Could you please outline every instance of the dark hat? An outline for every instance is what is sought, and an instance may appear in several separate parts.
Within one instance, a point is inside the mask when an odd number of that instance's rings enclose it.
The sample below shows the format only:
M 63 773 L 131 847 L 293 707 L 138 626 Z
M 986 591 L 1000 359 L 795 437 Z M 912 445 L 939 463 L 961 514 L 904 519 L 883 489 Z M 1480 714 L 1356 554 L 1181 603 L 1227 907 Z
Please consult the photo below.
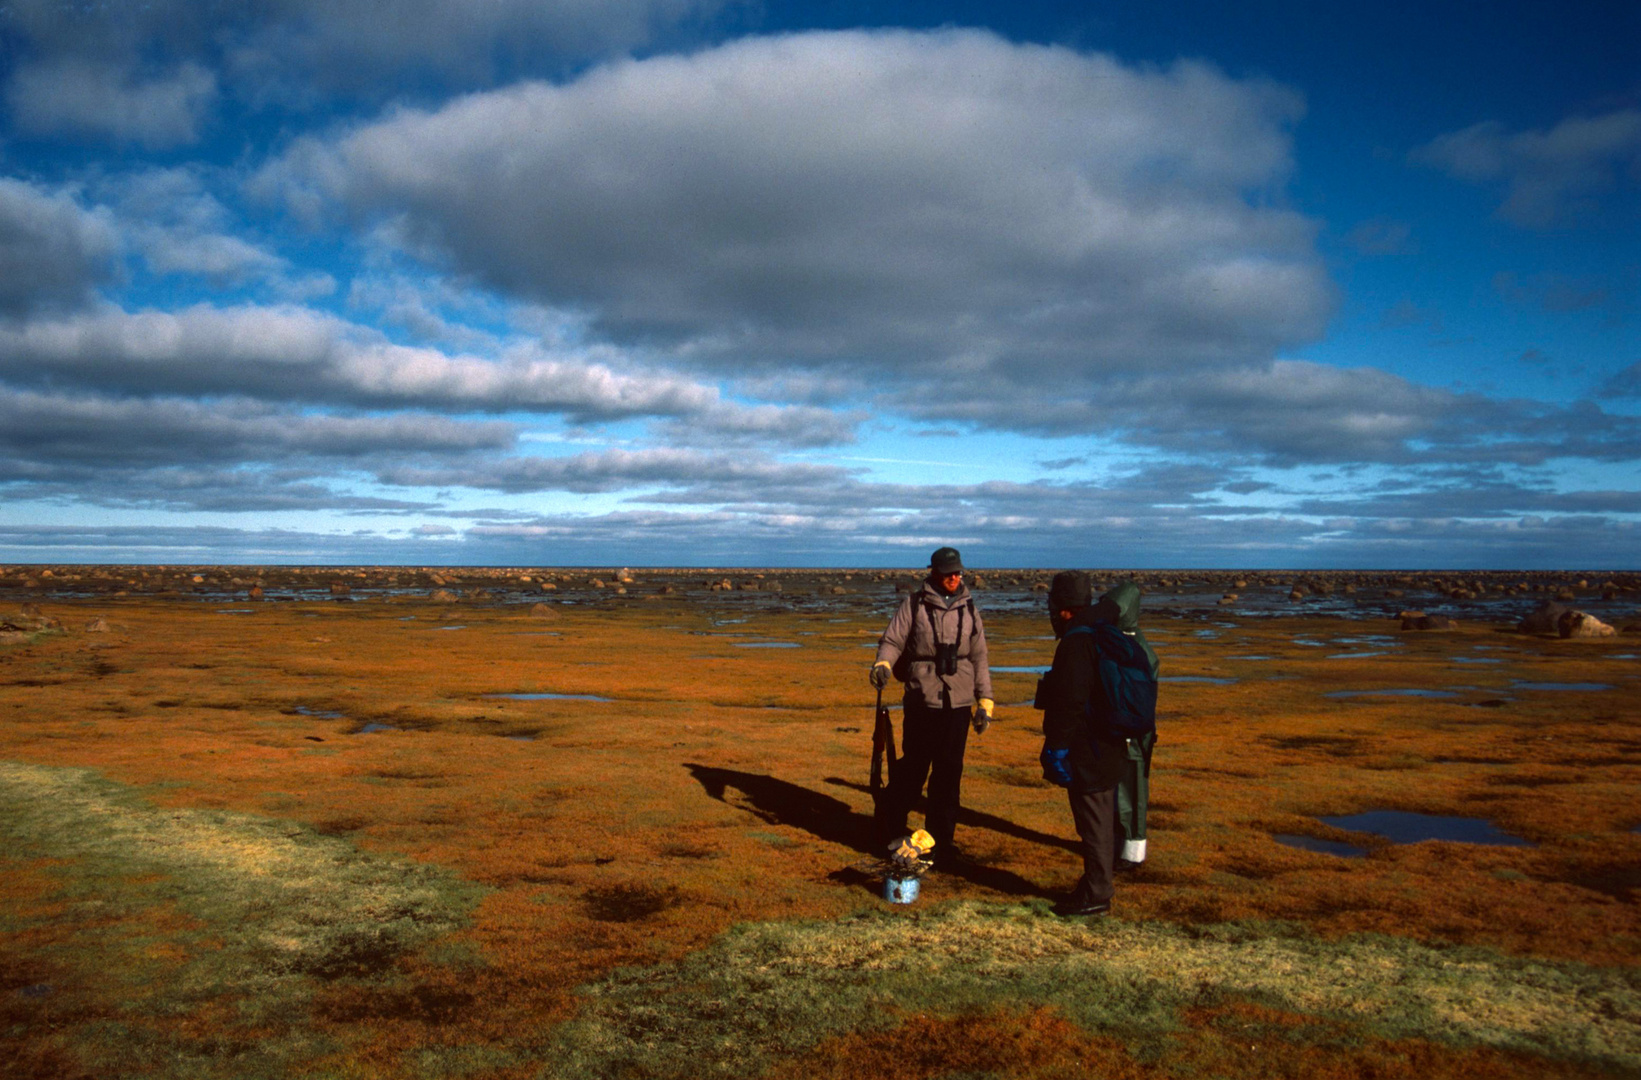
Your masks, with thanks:
M 964 570 L 959 551 L 951 547 L 942 547 L 933 552 L 930 559 L 930 568 L 935 574 L 940 575 Z
M 1092 589 L 1088 575 L 1079 571 L 1063 571 L 1056 574 L 1052 580 L 1048 595 L 1048 603 L 1051 611 L 1068 610 L 1077 610 L 1092 603 Z

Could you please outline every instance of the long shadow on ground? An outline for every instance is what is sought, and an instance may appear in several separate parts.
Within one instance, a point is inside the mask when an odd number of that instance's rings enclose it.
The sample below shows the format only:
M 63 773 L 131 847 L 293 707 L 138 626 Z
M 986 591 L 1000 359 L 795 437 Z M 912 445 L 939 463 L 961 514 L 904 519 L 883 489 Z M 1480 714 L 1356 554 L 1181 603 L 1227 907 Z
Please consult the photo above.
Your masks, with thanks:
M 960 807 L 957 823 L 964 826 L 989 830 L 1029 842 L 1063 849 L 1081 856 L 1081 847 L 1079 842 L 1026 827 L 994 815 L 974 810 L 967 807 Z M 827 777 L 825 783 L 868 794 L 871 789 L 866 785 L 836 777 Z M 915 812 L 927 812 L 927 799 L 921 796 L 911 809 Z
M 879 856 L 872 843 L 872 817 L 854 811 L 848 804 L 829 795 L 769 776 L 687 762 L 685 766 L 713 799 L 739 807 L 769 823 L 799 828 L 824 841 L 842 846 L 867 856 Z M 1044 892 L 1039 886 L 1011 872 L 996 868 L 975 865 L 944 873 L 1008 895 L 1037 896 Z M 832 874 L 835 879 L 867 887 L 873 876 L 857 869 Z M 989 822 L 1002 820 L 978 814 L 984 821 L 972 822 L 990 827 Z M 742 798 L 728 798 L 731 788 Z M 1022 830 L 1033 837 L 1045 835 Z M 828 781 L 848 786 L 847 781 Z M 1047 838 L 1062 845 L 1058 838 Z

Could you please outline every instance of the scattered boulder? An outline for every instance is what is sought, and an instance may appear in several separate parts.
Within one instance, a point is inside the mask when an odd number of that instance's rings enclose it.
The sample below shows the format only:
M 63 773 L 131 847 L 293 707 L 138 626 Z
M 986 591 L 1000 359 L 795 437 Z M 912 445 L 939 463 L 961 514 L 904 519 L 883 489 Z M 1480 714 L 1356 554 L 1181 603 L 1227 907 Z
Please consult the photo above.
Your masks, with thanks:
M 339 582 L 334 582 L 329 585 L 329 591 L 332 596 L 346 596 L 351 594 L 351 587 L 347 584 Z
M 104 618 L 99 617 L 91 620 L 84 626 L 84 632 L 91 633 L 105 633 L 110 631 L 110 626 Z
M 441 603 L 456 603 L 458 599 L 457 595 L 453 592 L 449 590 L 440 588 L 435 590 L 429 594 L 429 600 Z
M 261 601 L 264 597 L 264 590 L 259 586 L 254 586 L 248 591 L 247 598 L 253 601 Z
M 1559 634 L 1559 619 L 1571 610 L 1561 603 L 1551 600 L 1546 600 L 1541 602 L 1538 608 L 1520 621 L 1517 625 L 1518 632 L 1530 634 Z
M 1234 593 L 1227 593 L 1222 596 L 1218 602 L 1220 606 L 1229 605 L 1235 603 L 1239 598 L 1238 594 Z
M 1557 621 L 1557 629 L 1560 637 L 1582 639 L 1610 637 L 1616 634 L 1615 628 L 1592 615 L 1576 610 L 1570 610 L 1562 614 Z
M 1458 629 L 1458 623 L 1450 617 L 1439 615 L 1428 615 L 1421 612 L 1404 612 L 1401 617 L 1400 628 L 1405 631 L 1451 631 Z
M 541 602 L 537 602 L 531 606 L 529 614 L 532 618 L 551 619 L 555 619 L 559 617 L 559 613 L 554 606 Z
M 32 640 L 37 633 L 62 629 L 59 620 L 38 614 L 38 608 L 32 604 L 27 604 L 22 613 L 0 617 L 0 645 L 25 644 Z
M 0 630 L 30 634 L 44 631 L 61 629 L 61 624 L 57 619 L 40 614 L 36 605 L 25 605 L 21 613 L 0 617 Z

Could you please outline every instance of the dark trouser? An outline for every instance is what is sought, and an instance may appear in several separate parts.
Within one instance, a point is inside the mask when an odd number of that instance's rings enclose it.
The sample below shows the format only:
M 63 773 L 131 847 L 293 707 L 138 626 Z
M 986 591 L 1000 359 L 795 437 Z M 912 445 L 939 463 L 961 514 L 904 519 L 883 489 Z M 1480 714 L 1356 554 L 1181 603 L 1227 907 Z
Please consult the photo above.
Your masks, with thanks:
M 1123 774 L 1116 789 L 1116 810 L 1118 827 L 1115 832 L 1114 843 L 1117 857 L 1135 863 L 1144 862 L 1146 857 L 1148 786 L 1150 766 L 1157 736 L 1153 733 L 1144 738 L 1127 740 Z
M 1074 788 L 1067 791 L 1075 827 L 1083 847 L 1084 872 L 1074 894 L 1076 901 L 1097 902 L 1109 901 L 1114 893 L 1113 877 L 1116 829 L 1116 789 L 1110 788 L 1100 791 L 1085 791 Z
M 963 763 L 972 712 L 969 708 L 931 708 L 919 700 L 908 698 L 904 705 L 902 754 L 883 799 L 878 804 L 875 823 L 879 846 L 893 841 L 907 831 L 907 815 L 928 780 L 928 803 L 924 826 L 936 842 L 936 856 L 952 847 L 960 800 Z

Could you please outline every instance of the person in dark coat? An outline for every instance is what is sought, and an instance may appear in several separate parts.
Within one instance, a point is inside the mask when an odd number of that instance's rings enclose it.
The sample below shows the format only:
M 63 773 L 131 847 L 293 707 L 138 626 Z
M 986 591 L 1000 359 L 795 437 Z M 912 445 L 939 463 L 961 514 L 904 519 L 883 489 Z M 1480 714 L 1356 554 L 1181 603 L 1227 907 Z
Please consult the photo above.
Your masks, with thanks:
M 1035 706 L 1044 712 L 1043 728 L 1046 747 L 1061 749 L 1070 781 L 1067 789 L 1074 826 L 1082 844 L 1083 874 L 1071 894 L 1053 908 L 1062 916 L 1104 915 L 1109 912 L 1114 891 L 1113 871 L 1118 849 L 1116 788 L 1127 772 L 1128 751 L 1125 741 L 1092 729 L 1088 705 L 1102 693 L 1094 637 L 1086 634 L 1067 635 L 1068 630 L 1100 621 L 1117 622 L 1117 605 L 1108 599 L 1095 606 L 1088 575 L 1069 570 L 1054 576 L 1048 596 L 1050 620 L 1058 641 L 1052 666 L 1039 683 Z
M 1117 828 L 1115 838 L 1117 849 L 1115 868 L 1118 873 L 1139 868 L 1145 862 L 1147 850 L 1147 818 L 1150 769 L 1157 737 L 1154 731 L 1142 737 L 1125 740 L 1125 768 L 1116 788 Z M 1148 657 L 1152 677 L 1156 678 L 1159 668 L 1158 658 L 1139 626 L 1140 589 L 1131 581 L 1124 581 L 1102 595 L 1096 605 L 1109 621 L 1114 621 L 1122 632 L 1136 641 Z M 1114 605 L 1114 613 L 1107 605 Z
M 927 581 L 901 603 L 882 636 L 870 675 L 872 684 L 881 690 L 892 675 L 904 681 L 902 756 L 874 816 L 879 848 L 905 833 L 908 813 L 928 780 L 928 805 L 925 827 L 935 841 L 932 857 L 937 869 L 961 868 L 965 862 L 954 842 L 968 732 L 984 733 L 994 713 L 985 628 L 974 598 L 964 584 L 962 559 L 956 548 L 942 547 L 932 554 Z

